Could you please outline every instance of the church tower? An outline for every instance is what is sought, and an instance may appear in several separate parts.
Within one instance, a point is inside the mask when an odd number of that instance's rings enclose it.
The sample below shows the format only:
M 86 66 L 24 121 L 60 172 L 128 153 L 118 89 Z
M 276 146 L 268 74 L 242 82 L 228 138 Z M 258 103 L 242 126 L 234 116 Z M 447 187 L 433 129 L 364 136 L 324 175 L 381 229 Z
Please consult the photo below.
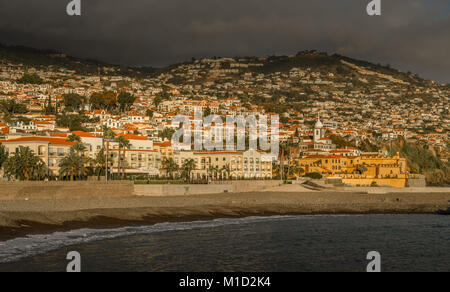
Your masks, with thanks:
M 320 120 L 320 115 L 319 113 L 318 119 L 314 127 L 314 142 L 318 142 L 319 141 L 323 138 L 325 137 L 325 130 L 323 125 L 321 121 Z

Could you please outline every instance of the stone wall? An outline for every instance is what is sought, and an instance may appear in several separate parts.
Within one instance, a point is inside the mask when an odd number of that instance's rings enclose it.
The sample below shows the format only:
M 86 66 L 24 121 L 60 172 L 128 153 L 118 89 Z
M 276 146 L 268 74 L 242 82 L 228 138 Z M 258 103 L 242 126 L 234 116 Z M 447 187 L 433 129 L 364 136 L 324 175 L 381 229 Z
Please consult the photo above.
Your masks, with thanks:
M 426 187 L 427 183 L 426 184 L 426 180 L 424 176 L 420 176 L 416 177 L 410 177 L 408 180 L 408 186 L 411 187 L 420 187 L 418 188 Z
M 135 185 L 135 195 L 142 196 L 177 196 L 188 195 L 211 194 L 230 193 L 234 190 L 231 185 Z
M 353 186 L 371 186 L 374 182 L 378 186 L 387 186 L 391 187 L 402 188 L 406 187 L 407 183 L 407 179 L 405 178 L 394 179 L 365 178 L 367 179 L 359 178 L 343 178 L 342 181 L 345 184 Z
M 268 191 L 271 188 L 282 185 L 282 181 L 247 181 L 231 181 L 217 182 L 207 185 L 135 185 L 135 194 L 139 196 L 174 196 L 198 194 L 209 194 L 232 193 L 240 193 Z
M 134 187 L 133 182 L 129 181 L 119 182 L 90 182 L 86 181 L 78 182 L 56 182 L 53 181 L 49 182 L 0 182 L 0 200 L 53 199 L 62 199 L 73 198 L 71 199 L 88 198 L 115 197 L 121 197 L 132 196 L 134 193 Z

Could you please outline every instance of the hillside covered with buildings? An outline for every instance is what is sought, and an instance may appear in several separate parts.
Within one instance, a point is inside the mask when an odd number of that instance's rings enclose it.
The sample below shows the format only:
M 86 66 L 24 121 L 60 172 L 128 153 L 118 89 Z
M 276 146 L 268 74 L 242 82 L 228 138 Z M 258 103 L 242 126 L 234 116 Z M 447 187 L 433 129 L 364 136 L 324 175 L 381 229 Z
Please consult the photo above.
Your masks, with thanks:
M 0 53 L 1 166 L 5 179 L 83 179 L 89 177 L 103 177 L 108 169 L 111 177 L 182 177 L 188 180 L 294 178 L 304 176 L 340 177 L 346 183 L 356 185 L 380 185 L 407 186 L 409 178 L 424 175 L 430 184 L 450 184 L 449 150 L 450 118 L 449 107 L 450 85 L 425 80 L 409 72 L 401 72 L 388 65 L 377 65 L 341 56 L 306 50 L 290 56 L 217 58 L 195 60 L 162 68 L 127 68 L 73 58 L 60 53 L 1 46 Z M 245 151 L 178 151 L 173 148 L 170 139 L 177 129 L 172 119 L 179 114 L 189 116 L 194 124 L 196 111 L 206 115 L 233 116 L 280 116 L 281 153 L 277 159 L 257 149 Z

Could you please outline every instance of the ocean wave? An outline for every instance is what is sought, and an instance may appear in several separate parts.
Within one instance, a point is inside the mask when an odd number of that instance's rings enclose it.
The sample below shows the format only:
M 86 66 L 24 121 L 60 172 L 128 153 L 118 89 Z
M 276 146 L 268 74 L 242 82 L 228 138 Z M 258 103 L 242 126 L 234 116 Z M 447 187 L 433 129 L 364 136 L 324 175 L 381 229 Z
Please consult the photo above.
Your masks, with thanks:
M 161 223 L 149 226 L 126 227 L 111 229 L 81 229 L 64 232 L 57 232 L 45 235 L 31 235 L 26 237 L 9 240 L 4 242 L 0 242 L 0 263 L 5 263 L 14 262 L 27 257 L 35 256 L 69 246 L 76 245 L 128 236 L 173 231 L 180 231 L 205 228 L 212 228 L 230 225 L 238 225 L 272 221 L 298 219 L 300 216 L 272 216 L 270 217 L 251 217 L 235 219 L 217 219 L 209 221 L 202 221 L 179 223 Z M 313 216 L 302 216 L 306 219 Z
M 281 216 L 259 217 L 234 218 L 230 219 L 217 219 L 209 221 L 201 221 L 177 223 L 160 223 L 153 225 L 125 227 L 110 229 L 79 229 L 66 232 L 56 232 L 51 234 L 41 235 L 30 235 L 26 237 L 9 240 L 4 242 L 0 242 L 0 263 L 7 263 L 17 261 L 21 259 L 42 254 L 69 246 L 84 244 L 92 242 L 118 238 L 122 237 L 172 231 L 180 231 L 207 228 L 212 228 L 230 225 L 235 225 L 250 224 L 254 223 L 293 220 L 312 220 L 319 217 L 335 217 L 358 216 L 360 215 L 303 215 L 301 216 Z

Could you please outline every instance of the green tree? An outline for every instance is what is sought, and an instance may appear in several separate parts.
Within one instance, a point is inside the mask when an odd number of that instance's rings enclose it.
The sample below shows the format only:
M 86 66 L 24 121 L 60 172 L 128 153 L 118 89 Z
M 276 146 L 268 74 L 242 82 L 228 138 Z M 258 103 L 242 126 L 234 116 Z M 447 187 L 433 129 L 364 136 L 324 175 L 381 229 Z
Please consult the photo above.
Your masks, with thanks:
M 98 180 L 100 180 L 100 177 L 106 175 L 106 171 L 109 166 L 114 164 L 113 158 L 109 157 L 108 158 L 108 164 L 107 162 L 107 158 L 104 147 L 96 154 L 96 155 L 93 161 L 93 162 L 95 166 L 95 173 L 98 177 Z
M 308 173 L 304 176 L 306 177 L 314 179 L 322 179 L 323 175 L 322 177 L 322 174 L 315 172 L 313 173 Z
M 168 158 L 170 159 L 164 158 L 162 165 L 163 169 L 165 170 L 167 174 L 170 174 L 170 176 L 173 180 L 174 178 L 174 173 L 176 173 L 179 171 L 179 167 L 177 163 L 175 162 L 173 158 Z
M 221 172 L 225 174 L 226 174 L 225 180 L 226 179 L 230 179 L 231 173 L 231 168 L 230 164 L 226 164 L 226 165 L 222 167 Z
M 74 134 L 72 134 L 68 136 L 68 141 L 73 142 L 81 142 L 81 137 L 78 136 Z
M 175 130 L 171 128 L 165 128 L 164 130 L 160 132 L 158 136 L 164 140 L 171 140 L 173 136 L 176 131 L 177 130 Z
M 106 165 L 106 161 L 105 162 L 105 169 L 109 169 L 109 165 L 113 165 L 111 157 L 109 156 L 110 142 L 111 141 L 116 138 L 116 135 L 114 131 L 108 127 L 107 126 L 103 126 L 102 129 L 103 133 L 102 138 L 102 149 L 104 153 L 106 152 L 105 156 L 105 160 L 109 160 L 108 161 L 108 165 Z M 106 144 L 105 146 L 105 142 L 106 140 Z M 105 170 L 105 174 L 106 176 L 106 172 Z M 106 149 L 105 147 L 106 145 Z
M 37 180 L 43 179 L 47 174 L 47 168 L 45 164 L 42 159 L 35 155 L 32 150 L 28 147 L 19 146 L 18 150 L 4 162 L 4 169 L 5 175 L 9 178 L 13 177 L 22 181 Z
M 204 117 L 207 117 L 211 115 L 212 113 L 211 108 L 209 106 L 205 109 L 204 113 Z
M 47 105 L 44 108 L 44 113 L 47 115 L 51 115 L 56 114 L 56 107 L 57 106 L 53 107 L 51 101 L 51 97 L 49 96 L 47 101 Z
M 73 145 L 72 144 L 71 151 L 77 152 L 75 153 L 79 154 L 77 155 L 84 156 L 84 153 L 86 150 L 87 149 L 86 146 L 81 143 L 77 143 Z
M 162 101 L 170 99 L 170 94 L 167 92 L 168 88 L 163 88 L 163 91 L 157 94 L 154 99 L 153 102 L 156 107 L 160 106 L 159 105 Z
M 359 166 L 357 170 L 360 175 L 361 173 L 361 175 L 368 171 L 368 168 L 365 166 Z
M 80 178 L 84 176 L 86 168 L 85 167 L 85 160 L 79 154 L 79 153 L 72 148 L 70 151 L 69 155 L 65 157 L 60 161 L 59 165 L 60 169 L 59 174 L 61 178 L 68 177 L 69 177 L 72 182 L 76 179 L 74 178 Z
M 78 114 L 66 115 L 57 115 L 56 118 L 56 122 L 57 126 L 61 127 L 65 127 L 69 128 L 70 131 L 87 131 L 83 124 L 96 122 L 98 120 L 94 119 L 91 119 L 87 116 L 82 113 Z
M 44 83 L 42 79 L 37 73 L 29 74 L 25 73 L 21 78 L 17 80 L 17 83 L 22 84 L 42 84 Z
M 117 102 L 119 103 L 120 109 L 122 111 L 128 111 L 133 104 L 135 102 L 136 98 L 135 96 L 125 91 L 121 91 L 117 98 Z
M 129 140 L 125 139 L 124 136 L 119 136 L 121 137 L 117 138 L 117 142 L 119 147 L 119 152 L 118 150 L 119 156 L 119 174 L 122 168 L 122 175 L 123 179 L 125 179 L 126 173 L 126 167 L 124 164 L 126 155 L 126 149 L 130 149 L 131 148 L 131 144 Z M 121 155 L 122 151 L 123 149 L 123 156 Z
M 219 170 L 218 166 L 210 166 L 208 169 L 208 174 L 211 179 L 217 179 L 218 174 L 220 170 Z
M 1 144 L 0 145 L 0 169 L 2 168 L 5 162 L 8 158 L 8 157 L 5 146 Z
M 102 139 L 102 144 L 104 149 L 105 147 L 105 140 L 107 143 L 107 149 L 109 149 L 109 141 L 110 141 L 116 137 L 116 135 L 114 131 L 110 128 L 106 126 L 103 126 L 102 129 L 103 134 Z
M 86 99 L 85 97 L 74 93 L 70 93 L 72 94 L 65 94 L 63 95 L 64 101 L 64 106 L 73 109 L 80 109 L 83 104 L 85 103 Z
M 99 109 L 112 110 L 116 108 L 117 106 L 117 96 L 115 92 L 109 91 L 104 91 L 102 92 L 96 92 L 92 94 L 89 100 L 90 103 L 94 108 Z
M 4 101 L 2 101 L 0 103 L 0 110 L 5 114 L 15 115 L 16 114 L 24 114 L 28 112 L 27 106 L 25 104 L 17 102 L 16 100 L 12 99 Z
M 189 159 L 184 162 L 182 167 L 188 181 L 191 181 L 192 173 L 195 169 L 195 161 L 193 159 Z

